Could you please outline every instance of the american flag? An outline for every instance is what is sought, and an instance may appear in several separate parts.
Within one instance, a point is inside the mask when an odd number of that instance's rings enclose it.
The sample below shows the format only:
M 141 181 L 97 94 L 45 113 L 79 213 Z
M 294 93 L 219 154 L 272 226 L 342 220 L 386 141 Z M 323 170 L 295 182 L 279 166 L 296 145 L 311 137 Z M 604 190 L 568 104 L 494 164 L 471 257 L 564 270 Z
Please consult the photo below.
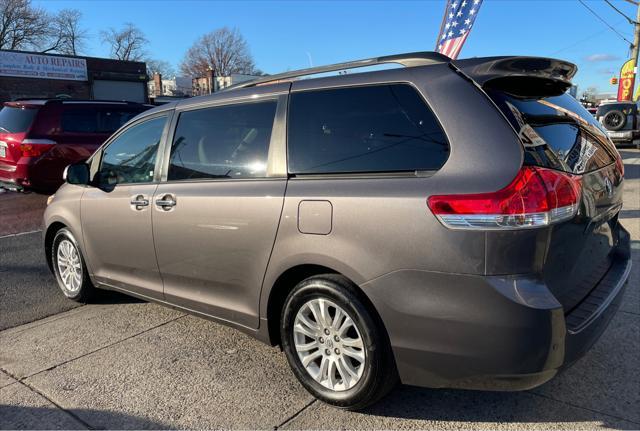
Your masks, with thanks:
M 445 55 L 453 59 L 456 59 L 470 32 L 483 0 L 448 0 L 445 11 L 445 15 L 441 27 L 436 46 L 436 51 Z

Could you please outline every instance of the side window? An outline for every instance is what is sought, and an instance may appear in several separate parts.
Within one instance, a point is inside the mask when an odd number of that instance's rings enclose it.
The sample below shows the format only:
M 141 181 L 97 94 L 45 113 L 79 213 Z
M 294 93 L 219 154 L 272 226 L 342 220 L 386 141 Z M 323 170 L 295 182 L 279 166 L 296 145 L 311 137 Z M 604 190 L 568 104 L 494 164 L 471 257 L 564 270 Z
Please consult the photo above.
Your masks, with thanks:
M 76 108 L 65 108 L 62 113 L 61 124 L 63 132 L 80 133 L 98 133 L 98 112 L 92 107 L 86 106 L 88 107 Z
M 133 117 L 139 112 L 128 109 L 110 109 L 105 107 L 87 106 L 78 105 L 77 107 L 68 107 L 63 111 L 61 120 L 63 132 L 80 133 L 113 133 Z
M 447 140 L 434 115 L 414 88 L 405 84 L 382 85 L 308 91 L 292 93 L 289 111 L 288 136 L 289 172 L 298 174 L 380 172 L 436 170 L 442 167 L 448 157 L 449 147 Z
M 97 176 L 98 183 L 104 185 L 112 185 L 124 183 L 139 183 L 152 181 L 155 167 L 155 162 L 162 134 L 167 118 L 163 116 L 143 122 L 129 128 L 108 145 L 103 152 Z
M 171 150 L 168 173 L 168 180 L 208 179 L 213 178 L 248 178 L 265 177 L 269 144 L 276 110 L 277 100 L 215 107 L 185 112 L 180 114 Z
M 98 132 L 103 133 L 112 133 L 119 129 L 123 125 L 138 114 L 138 111 L 105 109 L 98 112 Z

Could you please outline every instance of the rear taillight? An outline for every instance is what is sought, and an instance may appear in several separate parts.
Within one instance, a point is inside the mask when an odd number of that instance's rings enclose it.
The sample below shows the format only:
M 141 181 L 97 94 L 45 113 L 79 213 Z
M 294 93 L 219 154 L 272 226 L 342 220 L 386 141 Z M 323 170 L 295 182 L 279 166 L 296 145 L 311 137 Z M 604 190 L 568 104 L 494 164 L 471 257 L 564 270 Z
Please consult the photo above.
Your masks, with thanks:
M 624 177 L 624 164 L 622 159 L 620 155 L 618 154 L 616 158 L 616 166 L 622 177 L 623 175 Z
M 57 143 L 51 140 L 45 139 L 25 139 L 20 145 L 20 150 L 23 157 L 38 157 L 42 155 L 51 149 Z
M 573 218 L 576 214 L 579 206 L 581 190 L 580 177 L 548 169 L 536 167 L 523 167 L 512 182 L 505 188 L 495 192 L 474 194 L 442 195 L 428 197 L 428 207 L 446 227 L 457 229 L 514 229 L 533 228 Z

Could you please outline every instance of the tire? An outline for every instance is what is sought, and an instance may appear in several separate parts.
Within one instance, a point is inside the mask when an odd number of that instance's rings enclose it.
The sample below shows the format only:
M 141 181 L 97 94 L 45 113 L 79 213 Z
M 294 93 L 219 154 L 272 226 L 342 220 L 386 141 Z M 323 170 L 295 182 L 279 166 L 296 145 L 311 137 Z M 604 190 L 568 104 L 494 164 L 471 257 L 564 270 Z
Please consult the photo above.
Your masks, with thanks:
M 77 302 L 86 303 L 94 293 L 95 289 L 90 280 L 84 258 L 76 240 L 71 232 L 66 228 L 62 228 L 56 234 L 53 241 L 51 249 L 51 260 L 54 273 L 60 289 L 66 297 Z M 64 271 L 68 266 L 69 272 Z
M 373 404 L 389 392 L 398 382 L 397 370 L 387 335 L 377 314 L 367 305 L 354 285 L 342 276 L 332 274 L 310 277 L 300 283 L 289 293 L 282 311 L 280 329 L 283 350 L 294 373 L 303 386 L 315 397 L 329 404 L 345 409 L 358 410 Z M 314 318 L 323 306 L 329 318 L 325 321 Z M 336 328 L 340 326 L 347 329 L 342 332 Z M 303 345 L 301 353 L 296 349 Z M 303 358 L 307 361 L 307 366 L 303 365 Z M 348 323 L 348 317 L 354 325 Z
M 619 110 L 612 110 L 605 114 L 602 120 L 602 123 L 607 130 L 616 131 L 621 130 L 626 125 L 627 119 L 623 112 Z

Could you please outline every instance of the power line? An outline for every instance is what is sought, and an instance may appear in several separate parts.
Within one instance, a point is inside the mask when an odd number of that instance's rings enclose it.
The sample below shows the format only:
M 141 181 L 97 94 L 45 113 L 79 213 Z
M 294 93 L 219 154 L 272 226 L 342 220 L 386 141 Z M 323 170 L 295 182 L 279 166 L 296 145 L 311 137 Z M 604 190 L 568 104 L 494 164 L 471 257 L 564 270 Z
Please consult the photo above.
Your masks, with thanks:
M 608 23 L 595 12 L 595 11 L 585 4 L 583 0 L 578 0 L 580 3 L 602 22 L 613 31 L 620 37 L 625 41 L 631 45 L 633 45 L 633 43 L 627 39 L 618 31 Z
M 573 47 L 587 41 L 592 39 L 598 36 L 604 32 L 608 30 L 605 28 L 606 29 L 601 29 L 601 30 L 575 42 L 570 45 L 566 46 L 551 53 L 550 55 L 555 55 Z
M 635 25 L 636 23 L 636 22 L 621 11 L 616 7 L 608 0 L 604 0 L 607 4 L 626 19 L 630 24 Z

